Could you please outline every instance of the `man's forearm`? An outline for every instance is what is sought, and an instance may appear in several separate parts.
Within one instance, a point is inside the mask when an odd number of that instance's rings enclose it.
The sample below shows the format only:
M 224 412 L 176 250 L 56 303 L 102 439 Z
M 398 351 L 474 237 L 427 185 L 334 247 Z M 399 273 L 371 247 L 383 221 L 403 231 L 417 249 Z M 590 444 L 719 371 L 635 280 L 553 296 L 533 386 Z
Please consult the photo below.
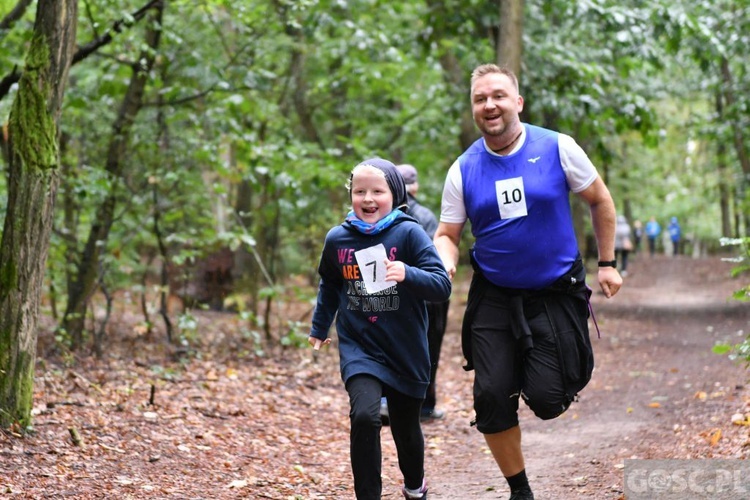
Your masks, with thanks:
M 596 238 L 599 260 L 614 260 L 615 256 L 614 242 L 615 238 L 615 220 L 616 214 L 614 204 L 603 202 L 591 207 L 592 224 Z

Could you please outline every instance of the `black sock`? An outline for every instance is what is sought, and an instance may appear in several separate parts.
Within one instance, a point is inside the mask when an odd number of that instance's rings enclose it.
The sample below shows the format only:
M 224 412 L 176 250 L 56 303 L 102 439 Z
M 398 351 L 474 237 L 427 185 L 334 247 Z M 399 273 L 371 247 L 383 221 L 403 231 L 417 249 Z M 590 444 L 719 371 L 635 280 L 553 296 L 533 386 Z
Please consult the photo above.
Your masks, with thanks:
M 525 469 L 520 472 L 510 477 L 505 478 L 508 483 L 510 487 L 512 492 L 518 491 L 518 490 L 529 486 L 528 479 L 526 475 Z

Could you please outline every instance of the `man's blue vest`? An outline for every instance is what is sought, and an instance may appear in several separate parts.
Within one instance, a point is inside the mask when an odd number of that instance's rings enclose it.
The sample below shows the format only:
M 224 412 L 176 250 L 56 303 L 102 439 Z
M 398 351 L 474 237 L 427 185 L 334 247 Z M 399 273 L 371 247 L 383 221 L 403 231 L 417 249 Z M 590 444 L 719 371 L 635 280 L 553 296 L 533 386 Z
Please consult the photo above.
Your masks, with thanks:
M 464 203 L 476 242 L 472 250 L 474 258 L 487 279 L 498 286 L 520 289 L 539 289 L 548 286 L 570 269 L 579 252 L 572 219 L 569 198 L 570 190 L 560 160 L 557 132 L 525 124 L 526 140 L 519 150 L 507 156 L 495 156 L 486 151 L 483 139 L 479 139 L 459 157 L 463 186 Z

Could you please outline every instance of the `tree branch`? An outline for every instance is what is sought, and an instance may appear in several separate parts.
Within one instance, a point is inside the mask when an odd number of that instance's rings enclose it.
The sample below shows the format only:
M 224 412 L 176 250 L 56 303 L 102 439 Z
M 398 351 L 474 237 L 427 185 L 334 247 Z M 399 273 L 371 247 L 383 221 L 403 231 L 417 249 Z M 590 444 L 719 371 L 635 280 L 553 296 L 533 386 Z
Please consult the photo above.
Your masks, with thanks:
M 26 10 L 33 0 L 19 0 L 18 2 L 11 12 L 6 15 L 0 22 L 0 31 L 9 30 L 15 22 L 19 20 L 24 14 Z
M 152 0 L 127 18 L 116 21 L 106 33 L 85 45 L 80 47 L 73 56 L 71 66 L 80 62 L 102 47 L 108 44 L 114 39 L 114 35 L 121 32 L 143 18 L 149 10 L 161 5 L 164 0 Z M 22 74 L 16 66 L 12 72 L 4 77 L 0 81 L 0 100 L 4 99 L 9 92 L 11 87 L 20 80 Z M 28 0 L 22 0 L 18 3 L 20 4 Z
M 84 59 L 103 46 L 109 44 L 113 39 L 115 34 L 121 33 L 124 29 L 131 26 L 142 19 L 150 9 L 154 8 L 161 4 L 164 0 L 151 0 L 150 2 L 131 15 L 131 19 L 120 19 L 113 24 L 111 29 L 96 39 L 81 47 L 74 55 L 73 60 L 73 65 Z
M 91 7 L 89 2 L 85 0 L 85 11 L 90 23 L 90 26 L 93 32 L 95 37 L 98 39 L 99 35 L 97 27 L 97 24 L 91 11 Z
M 11 87 L 20 80 L 21 74 L 16 64 L 10 74 L 6 75 L 0 82 L 0 101 L 9 93 Z

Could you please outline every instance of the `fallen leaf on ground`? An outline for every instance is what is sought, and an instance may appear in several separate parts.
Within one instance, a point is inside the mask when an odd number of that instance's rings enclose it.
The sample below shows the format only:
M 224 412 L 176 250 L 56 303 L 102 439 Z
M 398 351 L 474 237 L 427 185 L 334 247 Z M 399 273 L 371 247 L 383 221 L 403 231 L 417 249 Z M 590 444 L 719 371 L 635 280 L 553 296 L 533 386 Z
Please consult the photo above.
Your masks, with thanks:
M 228 486 L 228 488 L 233 489 L 238 489 L 246 487 L 248 485 L 248 481 L 246 480 L 233 480 Z
M 710 446 L 716 446 L 720 440 L 722 436 L 722 432 L 721 429 L 713 429 L 713 430 L 709 432 L 709 442 Z

